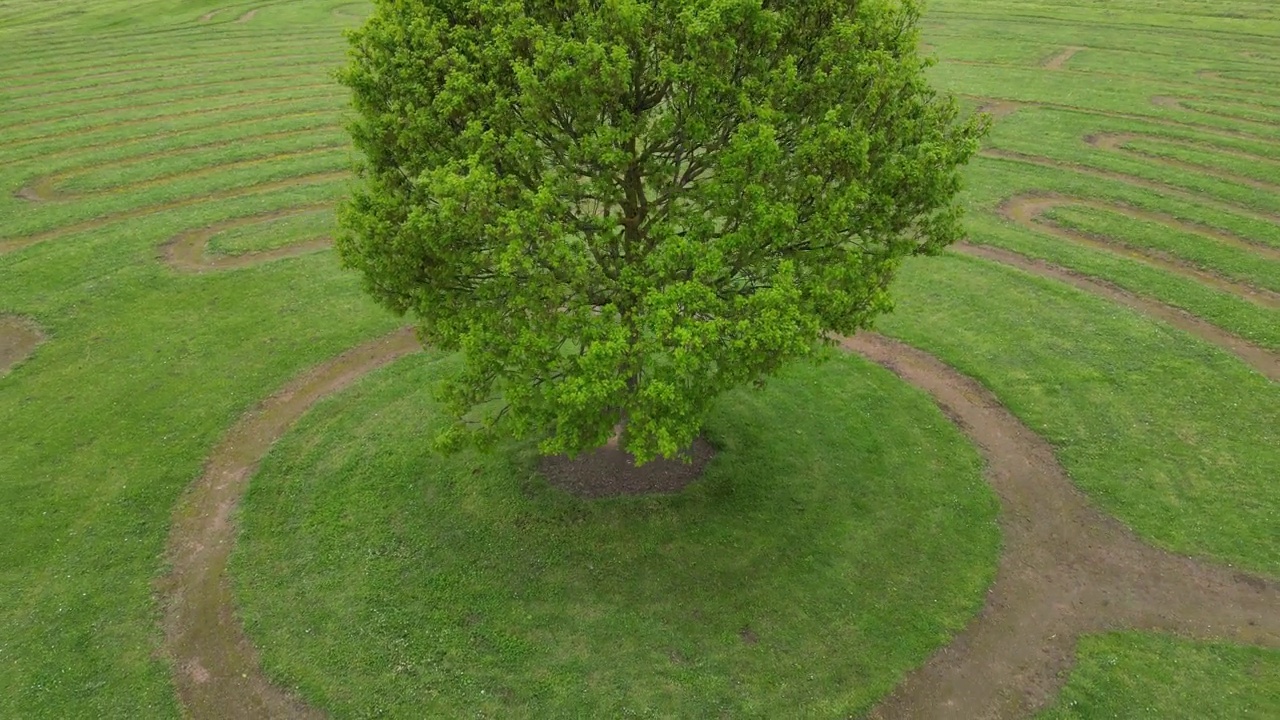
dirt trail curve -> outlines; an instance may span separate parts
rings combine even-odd
[[[1272,381],[1280,383],[1280,355],[1248,341],[1181,309],[1127,291],[1104,281],[1086,276],[1056,265],[997,247],[967,243],[952,246],[958,252],[1011,266],[1032,274],[1066,283],[1090,293],[1100,296],[1167,323],[1202,340],[1221,347],[1234,354],[1247,364]]]
[[[11,369],[31,355],[37,346],[46,340],[46,336],[35,324],[17,316],[9,315],[0,315],[0,376],[7,374]]]
[[[211,255],[206,252],[211,238],[219,232],[247,225],[262,223],[291,216],[331,210],[332,203],[319,203],[280,210],[227,221],[206,227],[181,233],[161,246],[161,257],[170,267],[183,272],[199,272],[240,268],[280,259],[294,257],[326,249],[333,243],[329,236],[319,236],[268,250],[248,252],[234,255]]]
[[[925,353],[871,333],[842,341],[845,347],[887,367],[908,382],[925,390],[981,449],[987,461],[986,477],[1001,498],[1004,547],[997,579],[977,620],[913,674],[872,713],[874,718],[1020,718],[1043,706],[1061,684],[1079,634],[1114,628],[1142,628],[1280,647],[1280,591],[1273,582],[1178,557],[1142,544],[1119,524],[1094,510],[1059,467],[1048,444],[1025,427],[985,389]],[[231,519],[255,468],[275,440],[322,397],[346,387],[363,375],[419,348],[408,329],[360,346],[302,375],[238,422],[214,451],[176,512],[168,548],[173,570],[160,587],[165,597],[165,645],[174,665],[179,697],[193,718],[319,717],[322,713],[270,683],[260,669],[256,653],[234,613],[225,567],[236,535]]]
[[[986,476],[1000,498],[1003,552],[996,578],[980,616],[953,641],[907,678],[870,716],[879,720],[898,718],[915,720],[964,718],[972,720],[1026,717],[1047,704],[1064,681],[1080,634],[1124,628],[1170,631],[1187,636],[1280,647],[1280,588],[1273,582],[1174,555],[1144,544],[1116,521],[1094,509],[1057,463],[1052,448],[1005,409],[988,390],[922,351],[871,333],[844,340],[844,347],[882,365],[928,393],[981,449],[987,464]]]
[[[161,203],[139,207],[58,227],[45,231],[23,236],[0,239],[0,255],[64,236],[98,229],[117,222],[217,200],[233,199],[283,189],[335,181],[349,177],[349,173],[341,171],[315,173],[233,188],[203,195],[189,196]]]
[[[235,537],[231,516],[246,489],[250,476],[273,442],[321,398],[340,390],[371,371],[421,348],[412,331],[404,329],[354,348],[309,371],[280,390],[238,421],[209,457],[203,473],[190,488],[176,510],[168,545],[171,573],[159,583],[165,599],[165,647],[174,665],[178,696],[190,717],[216,719],[276,717],[303,718],[323,716],[290,694],[270,684],[260,670],[256,652],[234,614],[226,568]]]
[[[1167,145],[1187,147],[1210,151],[1219,156],[1228,156],[1257,167],[1276,164],[1276,159],[1186,139],[1173,138],[1146,133],[1132,132],[1110,132],[1087,135],[1083,139],[1086,144],[1104,150],[1132,154],[1165,166],[1196,172],[1272,193],[1280,193],[1280,184],[1228,171],[1222,168],[1162,156],[1131,146],[1132,141],[1152,141]]]
[[[1068,46],[1061,51],[1043,61],[1042,68],[1050,70],[1060,70],[1074,55],[1087,48],[1080,46]]]
[[[999,215],[1028,229],[1049,234],[1072,243],[1103,250],[1188,278],[1239,297],[1262,307],[1280,309],[1280,293],[1223,276],[1197,267],[1192,263],[1162,252],[1128,245],[1104,236],[1084,232],[1060,225],[1044,216],[1057,207],[1080,206],[1104,210],[1155,223],[1177,230],[1209,237],[1231,246],[1243,248],[1267,257],[1280,258],[1276,249],[1257,245],[1246,239],[1215,229],[1183,222],[1172,217],[1119,204],[1054,194],[1017,195],[1004,201],[998,208]]]

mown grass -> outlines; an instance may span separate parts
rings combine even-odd
[[[1077,667],[1053,707],[1038,715],[1038,720],[1269,720],[1280,716],[1280,651],[1218,643],[1193,643],[1160,634],[1114,633],[1082,638],[1079,645]]]
[[[915,263],[901,278],[902,299],[896,312],[879,323],[883,331],[930,351],[993,390],[1024,422],[1051,442],[1072,479],[1104,508],[1156,543],[1180,552],[1204,555],[1280,577],[1280,541],[1273,522],[1280,504],[1275,468],[1280,468],[1280,387],[1244,366],[1229,353],[1070,287],[968,257],[958,257],[950,263]],[[1027,312],[1034,312],[1038,321],[1027,323]]]
[[[1254,343],[1275,350],[1280,350],[1280,312],[1251,302],[1239,296],[1113,253],[1060,240],[1046,233],[1014,225],[994,212],[1001,201],[1014,193],[1051,193],[1110,202],[1169,214],[1173,217],[1220,228],[1260,242],[1270,236],[1257,232],[1262,223],[1144,189],[1112,180],[1068,172],[1046,172],[1044,167],[1000,159],[982,158],[970,169],[970,240],[1009,249],[1030,257],[1043,259],[1188,311]],[[1259,257],[1253,264],[1265,273],[1266,261]],[[1104,229],[1086,223],[1083,228],[1103,233]],[[1212,246],[1217,241],[1204,237],[1202,246]],[[1116,240],[1124,242],[1128,236],[1119,235]]]
[[[445,421],[429,395],[447,360],[408,359],[314,410],[267,458],[241,509],[242,529],[233,564],[246,621],[274,675],[340,715],[455,717],[842,717],[858,715],[969,620],[993,575],[997,541],[994,497],[982,481],[977,453],[926,396],[864,361],[844,357],[792,368],[762,392],[737,391],[719,401],[707,431],[721,449],[702,479],[679,495],[586,502],[550,487],[533,472],[530,445],[508,444],[491,453],[441,457],[430,452],[428,437]]]
[[[1280,268],[1275,259],[1263,257],[1257,249],[1229,245],[1203,235],[1172,228],[1162,223],[1133,218],[1110,210],[1067,206],[1050,211],[1046,216],[1058,224],[1090,234],[1111,238],[1120,238],[1123,246],[1149,252],[1158,257],[1171,257],[1225,278],[1241,281],[1252,286],[1275,291],[1280,289]]]
[[[174,272],[157,261],[159,246],[179,233],[257,214],[339,200],[350,156],[342,147],[269,160],[265,155],[311,151],[335,140],[345,99],[328,75],[343,59],[340,30],[369,6],[340,0],[232,4],[205,23],[199,16],[225,5],[207,0],[7,1],[0,12],[0,244],[39,232],[44,241],[0,255],[0,312],[27,315],[49,334],[36,355],[0,382],[0,717],[178,717],[160,642],[153,579],[162,573],[169,512],[234,418],[304,369],[396,324],[365,300],[356,282],[326,252],[199,277]],[[926,40],[941,59],[935,81],[969,98],[1001,97],[1029,103],[997,124],[989,145],[1144,179],[1150,189],[1081,172],[983,157],[968,172],[971,238],[1053,262],[1186,310],[1264,347],[1280,350],[1280,320],[1275,313],[1184,277],[1007,223],[993,210],[1010,195],[1040,190],[1120,202],[1228,231],[1279,248],[1276,194],[1248,182],[1274,182],[1280,136],[1273,80],[1279,69],[1280,5],[1262,1],[1101,3],[1088,0],[935,0],[926,16]],[[1234,358],[1185,335],[1069,289],[976,261],[949,257],[909,268],[898,288],[902,310],[883,325],[979,378],[1018,414],[1053,442],[1076,483],[1137,531],[1166,546],[1277,574],[1277,390]],[[1142,717],[1143,708],[1243,708],[1280,686],[1268,654],[1248,695],[1232,696],[1240,675],[1217,672],[1192,657],[1229,658],[1252,650],[1205,648],[1124,634],[1082,648],[1080,674],[1064,698],[1094,698],[1069,717]],[[1068,209],[1082,228],[1133,242],[1172,243],[1223,271],[1236,268],[1261,285],[1273,281],[1273,264],[1219,253],[1210,240],[1165,235],[1125,218]],[[330,227],[321,216],[301,215],[227,229],[210,238],[210,251],[234,254],[308,239]],[[13,191],[56,172],[67,190],[114,190],[42,204],[14,198]],[[375,677],[382,655],[354,642],[334,652],[365,655],[374,665],[350,668],[400,703],[404,679]],[[843,686],[863,705],[893,674],[878,669]],[[1120,151],[1094,149],[1081,138],[1106,131],[1145,134]],[[289,653],[272,641],[302,630],[256,625],[270,658]],[[867,371],[900,409],[921,403],[899,385]],[[365,715],[382,697],[336,698],[310,697]],[[337,520],[272,540],[298,543],[343,528]],[[1066,46],[1088,46],[1055,72],[1038,66]],[[872,558],[885,571],[917,572],[910,558]],[[271,666],[288,678],[318,671],[282,661]],[[378,577],[389,592],[414,593],[399,577]],[[897,632],[941,643],[938,634],[912,626]],[[945,613],[927,618],[928,628],[957,621]],[[373,486],[350,488],[355,500],[381,491]],[[1182,99],[1178,108],[1154,104],[1155,95]],[[870,500],[859,511],[902,509]],[[845,619],[882,617],[859,609]],[[405,531],[427,532],[412,516]],[[252,22],[234,21],[261,5]],[[909,662],[894,653],[895,673]]]

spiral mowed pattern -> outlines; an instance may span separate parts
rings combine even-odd
[[[970,239],[956,254],[905,268],[899,310],[881,329],[898,340],[864,338],[850,346],[929,392],[983,451],[1001,507],[1006,552],[985,607],[968,628],[911,674],[873,713],[893,717],[1022,717],[1048,705],[1054,718],[1219,712],[1266,712],[1277,695],[1276,578],[1280,573],[1277,355],[1280,230],[1280,114],[1272,85],[1280,27],[1264,5],[1241,1],[1211,20],[1178,3],[1100,15],[1067,4],[1014,18],[1001,3],[935,2],[925,19],[938,83],[991,109],[998,120],[989,143],[969,172]],[[22,356],[0,371],[0,519],[9,530],[0,552],[0,715],[65,717],[194,715],[216,717],[307,714],[339,707],[371,713],[381,698],[341,698],[280,662],[295,650],[255,624],[271,676],[260,674],[258,652],[240,630],[224,569],[238,501],[260,454],[313,402],[414,347],[373,307],[325,249],[350,158],[340,127],[344,100],[328,74],[343,58],[339,33],[368,9],[351,2],[241,3],[53,3],[13,0],[0,11],[0,341]],[[299,619],[259,604],[244,611],[285,631]],[[242,464],[232,484],[216,479],[238,447]],[[764,649],[772,639],[743,627],[740,641]],[[182,625],[185,611],[211,613],[206,624]],[[698,658],[677,653],[668,658],[677,671]],[[1076,659],[1083,679],[1060,688]]]

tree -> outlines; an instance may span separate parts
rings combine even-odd
[[[471,430],[540,434],[543,453],[575,453],[604,444],[621,424],[620,442],[639,462],[676,455],[697,436],[711,399],[728,388],[765,378],[786,362],[809,353],[831,334],[852,334],[890,308],[889,285],[904,256],[934,253],[961,236],[958,169],[975,153],[986,119],[960,117],[956,102],[931,90],[918,49],[919,0],[380,0],[368,23],[350,35],[351,61],[339,77],[354,95],[353,140],[361,153],[360,184],[343,210],[339,254],[384,305],[415,317],[425,337],[442,348],[464,351],[464,367],[443,392],[456,419],[452,438]]]

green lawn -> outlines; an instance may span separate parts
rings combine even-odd
[[[1269,720],[1280,716],[1280,651],[1213,643],[1193,643],[1168,636],[1133,633],[1114,633],[1083,638],[1079,643],[1077,668],[1053,707],[1039,715],[1039,720]]]
[[[345,97],[330,75],[343,60],[342,28],[354,25],[369,4],[340,0],[257,3],[198,0],[6,0],[0,11],[0,311],[30,319],[48,336],[33,357],[0,379],[0,718],[162,718],[180,716],[163,653],[156,590],[172,508],[234,420],[295,375],[399,323],[373,306],[329,251],[200,276],[168,269],[158,248],[180,234],[208,228],[210,253],[243,254],[328,235],[351,161],[341,130]],[[522,448],[485,461],[474,485],[439,485],[441,496],[476,502],[473,525],[429,503],[424,489],[460,466],[425,457],[412,429],[373,415],[428,407],[420,391],[397,392],[436,366],[414,358],[389,369],[306,418],[253,485],[244,553],[236,561],[243,610],[273,672],[302,686],[309,699],[342,715],[369,715],[382,703],[418,717],[422,705],[397,705],[425,674],[377,674],[395,652],[428,664],[439,643],[474,681],[420,700],[446,708],[474,689],[500,693],[488,703],[549,707],[578,691],[606,710],[639,678],[673,711],[724,701],[736,716],[769,714],[767,702],[866,707],[965,618],[991,568],[990,500],[975,480],[974,454],[917,392],[856,360],[794,371],[793,388],[820,377],[840,388],[798,406],[769,395],[739,395],[723,405],[714,430],[726,447],[711,478],[756,493],[712,500],[710,481],[681,500],[580,505],[531,488]],[[1088,202],[1058,207],[1047,221],[1175,259],[1255,288],[1280,289],[1280,99],[1280,4],[1270,1],[934,0],[925,14],[925,39],[939,58],[934,81],[974,105],[990,97],[1022,103],[994,127],[986,153],[967,170],[970,240],[1035,257],[1184,310],[1262,347],[1280,352],[1280,310],[1163,269],[1004,219],[996,210],[1009,196],[1051,193]],[[881,327],[977,378],[1054,446],[1073,480],[1106,510],[1160,546],[1280,578],[1280,389],[1225,351],[1085,293],[975,259],[950,255],[909,265],[896,289],[900,310]],[[537,608],[467,595],[480,586],[460,584],[450,602],[484,604],[475,626],[425,614],[431,568],[412,558],[461,563],[429,543],[440,527],[479,544],[486,532],[510,546],[510,518],[525,518],[532,548],[551,560],[591,540],[595,551],[629,559],[666,528],[699,548],[733,543],[760,556],[771,582],[733,595],[678,580],[697,570],[650,555],[646,586],[615,574],[605,587],[652,613],[591,614],[583,572],[510,577],[562,601]],[[1212,712],[1269,708],[1280,686],[1276,653],[1126,633],[1087,640],[1054,718],[1213,717]],[[318,488],[288,466],[332,473],[344,454],[340,428],[368,428],[384,454]],[[363,612],[365,625],[336,627],[329,645],[285,607],[291,597],[312,613]],[[722,611],[696,622],[664,608],[661,582]],[[521,655],[547,618],[570,618],[577,634]],[[583,680],[564,677],[585,647],[608,653],[614,664]],[[848,553],[874,527],[884,548],[922,542],[934,554]],[[810,452],[809,470],[774,468],[757,454],[786,441],[787,457]],[[834,663],[805,675],[774,659],[816,648]],[[958,498],[938,536],[910,530],[948,498]],[[258,563],[276,552],[290,562],[265,595]],[[733,457],[771,468],[774,482],[751,486]],[[340,542],[339,563],[287,550]],[[330,677],[349,672],[371,696],[343,695]],[[787,433],[800,426],[825,433],[821,452]],[[786,609],[769,618],[741,610],[750,597]],[[852,568],[875,580],[822,584],[817,579]],[[1055,71],[1041,65],[1067,48],[1084,46]],[[822,524],[795,525],[797,497]],[[536,665],[544,675],[507,672],[503,663]],[[706,552],[708,564],[757,555]],[[1114,148],[1086,138],[1111,134],[1129,138]],[[868,518],[841,536],[833,530],[851,517]],[[746,646],[738,632],[749,622],[759,642]],[[827,423],[815,422],[808,406],[829,408]],[[813,551],[781,553],[785,537]],[[558,530],[556,512],[584,520]],[[724,564],[705,568],[743,581]],[[401,525],[369,522],[401,513]]]
[[[708,433],[721,450],[699,483],[674,496],[585,502],[549,486],[534,473],[529,445],[509,444],[490,454],[441,458],[430,451],[429,436],[443,419],[429,393],[447,361],[415,356],[315,409],[268,457],[241,509],[242,533],[232,565],[247,624],[272,675],[342,716],[511,717],[841,717],[858,715],[969,620],[992,577],[998,541],[994,498],[982,480],[977,453],[927,398],[878,367],[848,357],[794,368],[762,392],[738,391],[718,402]]]

